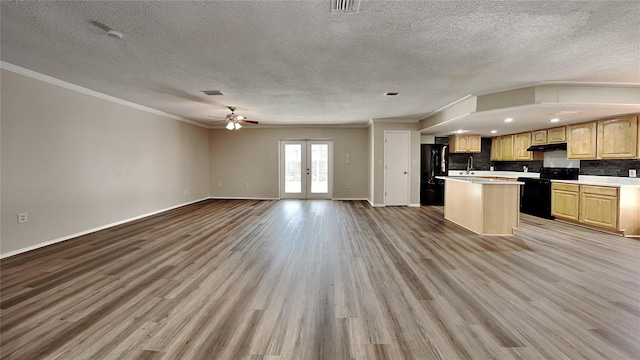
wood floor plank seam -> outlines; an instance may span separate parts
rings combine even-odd
[[[293,360],[390,359],[501,359],[640,359],[640,241],[522,214],[520,227],[513,236],[481,236],[443,219],[443,207],[372,207],[365,201],[258,200],[206,200],[0,260],[0,358],[9,360],[106,358],[173,359],[289,359]]]

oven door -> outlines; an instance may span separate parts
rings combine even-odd
[[[525,183],[521,187],[521,198],[520,211],[532,215],[549,219],[555,219],[551,214],[551,183],[549,179],[518,178],[518,181]]]

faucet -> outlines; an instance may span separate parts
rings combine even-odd
[[[473,159],[472,155],[470,155],[467,164],[467,175],[472,169],[473,171]]]

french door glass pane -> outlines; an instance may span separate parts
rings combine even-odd
[[[328,162],[329,148],[328,144],[311,144],[311,193],[328,193],[329,186],[328,185]]]
[[[302,148],[301,144],[285,144],[285,193],[301,193],[301,187],[303,178],[302,175],[301,159],[302,153]]]

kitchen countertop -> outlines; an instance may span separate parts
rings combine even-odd
[[[521,177],[532,178],[539,178],[540,174],[539,173],[529,172],[502,171],[481,171],[471,170],[467,175],[465,170],[449,170],[448,173],[449,176],[477,177],[492,177],[517,178]]]
[[[640,187],[640,178],[619,177],[599,176],[580,175],[578,180],[551,180],[551,182],[567,183],[581,185],[607,186],[614,187]]]
[[[502,185],[506,185],[523,184],[525,183],[521,182],[506,180],[488,179],[480,177],[477,175],[475,176],[436,176],[437,180],[438,179],[463,182],[477,184],[485,184]]]

